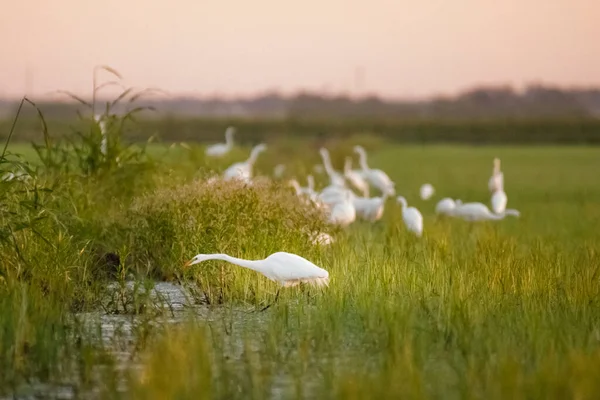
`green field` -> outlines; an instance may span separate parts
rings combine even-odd
[[[36,177],[26,182],[0,183],[0,252],[0,394],[114,398],[360,398],[595,399],[600,397],[600,344],[600,153],[593,147],[543,147],[405,146],[374,140],[368,143],[370,165],[385,170],[396,183],[397,191],[424,214],[424,236],[419,239],[408,233],[402,223],[400,207],[389,199],[382,222],[358,222],[345,229],[329,228],[320,215],[303,205],[283,183],[262,183],[255,186],[204,183],[205,177],[247,157],[249,148],[237,148],[221,162],[205,160],[201,146],[153,145],[142,159],[83,174],[73,161],[73,167],[40,163],[26,145],[10,145],[8,151],[21,153],[37,167]],[[324,291],[305,287],[282,289],[278,302],[264,312],[259,311],[275,299],[277,286],[256,273],[214,260],[184,271],[182,264],[198,253],[225,253],[247,259],[263,258],[276,251],[297,253],[329,271],[332,283]],[[487,183],[494,157],[501,157],[509,206],[521,211],[521,218],[479,223],[436,217],[432,209],[443,196],[488,203]],[[318,160],[317,147],[307,140],[272,143],[256,164],[257,175],[269,176],[275,164],[285,162],[288,176],[304,182],[306,174]],[[148,294],[155,281],[166,279],[189,294],[182,308],[168,299],[170,291],[157,297]],[[326,142],[338,171],[358,138]],[[315,230],[330,232],[337,242],[328,247],[312,246],[306,233]],[[431,201],[419,200],[418,188],[429,181],[437,190]],[[123,262],[115,268],[103,257],[109,252],[118,254]],[[327,182],[324,176],[316,176],[320,188]]]

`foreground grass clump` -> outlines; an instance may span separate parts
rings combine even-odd
[[[288,188],[266,181],[257,181],[251,185],[236,181],[222,181],[217,179],[208,181],[198,180],[188,184],[174,187],[161,188],[134,201],[128,214],[128,225],[132,233],[131,251],[137,268],[152,275],[170,279],[179,272],[184,262],[199,253],[226,253],[248,258],[263,258],[274,252],[285,251],[306,255],[313,252],[312,238],[314,233],[326,231],[324,216],[314,207],[303,204]],[[222,272],[213,276],[204,274],[207,291],[214,285],[221,287],[241,271],[234,269],[227,273]]]

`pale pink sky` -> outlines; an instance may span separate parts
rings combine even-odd
[[[93,66],[106,63],[123,73],[127,86],[157,87],[176,93],[244,95],[275,88],[288,93],[301,89],[338,91],[355,89],[354,78],[358,66],[366,71],[364,90],[394,97],[410,97],[453,92],[482,83],[510,83],[519,86],[534,80],[564,85],[600,85],[600,0],[200,0],[5,0],[0,17],[0,96],[20,96],[32,90],[34,98],[59,88],[89,95]]]

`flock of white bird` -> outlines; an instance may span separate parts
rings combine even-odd
[[[328,150],[322,147],[319,151],[324,167],[316,166],[314,171],[323,170],[328,176],[329,184],[320,190],[315,190],[315,181],[312,175],[307,176],[307,187],[302,187],[296,179],[291,179],[289,183],[303,200],[313,204],[326,212],[330,223],[342,227],[348,226],[358,219],[373,222],[380,220],[383,216],[385,204],[388,198],[396,195],[395,184],[384,171],[369,167],[367,154],[363,146],[355,146],[353,150],[358,157],[360,169],[352,169],[352,157],[346,157],[343,172],[338,172],[333,168]],[[263,260],[245,260],[222,254],[199,254],[189,261],[186,266],[213,259],[223,260],[258,272],[285,287],[306,283],[316,286],[327,286],[329,282],[328,272],[298,255],[282,252],[277,252]],[[491,211],[485,204],[478,202],[464,203],[459,199],[444,198],[437,203],[435,209],[436,214],[459,218],[469,221],[500,220],[508,216],[521,216],[517,210],[506,208],[508,199],[504,189],[504,177],[500,167],[500,160],[495,157],[493,171],[488,184],[491,195]],[[253,176],[253,167],[260,153],[266,150],[266,144],[259,144],[252,149],[250,156],[246,161],[233,164],[224,171],[223,180],[239,179],[251,184]],[[407,229],[418,237],[423,235],[423,218],[421,213],[416,207],[409,207],[404,196],[397,196],[396,201],[402,208],[402,219]],[[234,127],[229,127],[225,132],[226,142],[207,147],[205,154],[209,157],[223,157],[234,147]],[[314,244],[327,245],[334,241],[329,234],[316,232],[312,238]],[[427,183],[421,186],[419,193],[422,200],[429,200],[434,196],[435,188]],[[274,175],[277,179],[283,176],[285,167],[282,163],[274,168]],[[380,194],[375,197],[370,197],[371,189],[376,189]]]

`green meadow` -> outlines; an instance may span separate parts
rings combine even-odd
[[[203,145],[191,143],[129,145],[116,136],[108,142],[108,154],[100,154],[97,127],[91,127],[89,135],[74,144],[48,141],[36,152],[30,144],[11,142],[0,164],[0,172],[24,170],[29,178],[0,181],[0,396],[59,398],[222,399],[304,398],[513,399],[598,399],[600,390],[600,153],[593,147],[527,146],[403,145],[364,136],[332,140],[281,139],[268,145],[255,167],[256,185],[228,182],[207,183],[207,178],[248,157],[250,147],[237,147],[222,160],[206,160]],[[396,190],[424,215],[424,236],[418,239],[404,228],[400,207],[389,198],[381,222],[357,222],[344,229],[330,227],[321,212],[299,201],[285,180],[295,177],[304,185],[307,173],[315,173],[318,189],[328,184],[325,176],[312,172],[321,144],[331,151],[334,165],[338,171],[356,143],[366,146],[371,166],[385,170],[396,183]],[[274,300],[278,286],[257,273],[215,260],[183,269],[184,263],[198,253],[225,253],[245,259],[261,259],[278,250],[299,254],[330,272],[331,283],[325,290],[308,287],[282,288],[278,301],[264,312],[259,311]],[[501,157],[509,208],[519,209],[522,217],[474,223],[434,215],[435,202],[445,197],[489,203],[487,184],[494,157]],[[312,245],[309,233],[328,232],[336,241],[328,246]],[[437,193],[427,202],[417,196],[422,183],[432,183]],[[281,162],[287,166],[284,179],[272,179],[273,167]]]

